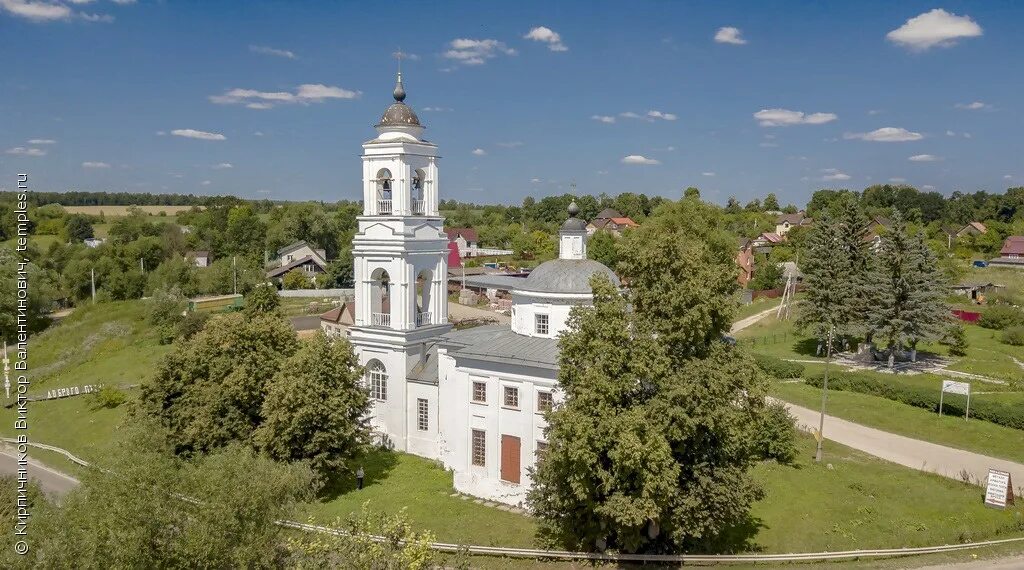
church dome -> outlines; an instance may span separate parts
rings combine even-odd
[[[415,112],[409,106],[404,103],[406,96],[400,72],[399,72],[395,89],[394,88],[393,96],[396,102],[389,106],[383,115],[380,122],[376,127],[391,127],[395,126],[399,127],[414,126],[418,127],[422,126]]]
[[[616,287],[620,286],[620,281],[611,269],[597,261],[586,259],[555,259],[541,264],[531,272],[518,289],[525,292],[578,294],[583,295],[588,295],[592,294],[590,279],[594,274],[604,274]]]

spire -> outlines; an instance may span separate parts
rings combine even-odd
[[[395,88],[393,94],[394,99],[398,102],[403,102],[406,96],[406,93],[402,81],[402,77],[400,69],[397,75],[397,80]]]

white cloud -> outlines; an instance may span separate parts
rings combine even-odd
[[[82,19],[89,22],[106,23],[112,23],[115,21],[115,17],[111,15],[107,14],[93,14],[82,12],[77,15]]]
[[[498,146],[506,148],[515,148],[519,147],[524,146],[524,143],[520,141],[511,141],[507,142],[500,142],[496,143]]]
[[[530,182],[536,184],[541,182],[541,179],[539,178],[532,178]]]
[[[82,5],[89,4],[94,2],[96,0],[68,0],[69,4]]]
[[[557,52],[568,51],[568,47],[563,44],[560,35],[549,28],[542,26],[532,28],[523,38],[531,40],[546,43],[549,49]]]
[[[261,131],[256,131],[252,134],[255,136],[260,136],[260,137],[264,136],[264,133]]]
[[[161,129],[161,131],[157,131],[154,133],[158,136],[164,136],[167,134],[166,131],[162,131]]]
[[[717,176],[716,175],[716,173],[714,172],[701,172],[702,176],[711,177]]]
[[[909,156],[908,160],[916,162],[932,162],[941,160],[941,158],[934,155],[928,154],[918,154],[918,155]]]
[[[4,151],[8,154],[20,156],[24,156],[39,157],[44,156],[48,153],[45,149],[20,147],[15,147]]]
[[[592,115],[590,119],[609,124],[617,122],[616,121],[615,117],[611,116],[603,115]]]
[[[713,40],[718,43],[723,43],[737,45],[743,45],[747,43],[747,40],[741,37],[741,30],[735,27],[722,27],[717,30]]]
[[[1008,180],[1012,180],[1013,178],[1013,176],[1008,174],[1003,176],[1003,179]]]
[[[477,148],[472,151],[472,155],[479,156],[483,156],[487,154],[485,150],[481,148]]]
[[[810,124],[814,125],[827,123],[838,119],[837,115],[833,113],[821,113],[821,112],[806,114],[803,112],[777,108],[771,109],[763,109],[757,112],[753,115],[761,127],[793,126],[792,125]]]
[[[951,130],[948,130],[944,133],[948,136],[955,136],[956,134],[955,132]]]
[[[936,189],[936,187],[932,185],[923,185],[922,188],[924,190],[931,191]]]
[[[221,95],[214,95],[209,97],[210,101],[217,104],[244,104],[247,108],[258,109],[268,109],[278,104],[306,104],[322,102],[327,99],[340,99],[351,100],[359,97],[362,92],[321,84],[302,84],[297,87],[294,93],[285,91],[273,92],[266,92],[249,89],[236,88],[227,91]]]
[[[947,47],[954,46],[959,39],[977,37],[983,34],[982,28],[968,16],[958,16],[937,8],[909,19],[900,27],[889,32],[886,36],[888,40],[914,51],[924,51],[936,46]]]
[[[417,61],[421,59],[418,54],[400,51],[396,51],[392,53],[392,57],[399,59],[404,59],[412,61]]]
[[[883,127],[867,133],[847,133],[843,135],[845,139],[856,139],[875,142],[904,142],[920,140],[924,138],[922,134],[915,132],[909,131],[903,128],[887,127]]]
[[[880,110],[874,109],[866,111],[868,112],[866,113],[870,116],[881,114],[883,112]]]
[[[137,0],[112,0],[115,4],[124,5],[128,5],[135,4]]]
[[[665,113],[660,111],[654,110],[649,110],[647,113],[647,117],[654,119],[660,119],[668,121],[674,121],[677,119],[677,115],[670,113]]]
[[[201,182],[201,185],[205,186],[209,186],[211,183],[211,181],[209,180],[205,180]]]
[[[222,134],[196,130],[192,129],[177,129],[170,131],[172,135],[188,138],[216,141],[226,140],[226,137]]]
[[[87,162],[82,162],[81,167],[88,169],[105,169],[110,168],[110,164],[104,162],[92,161],[85,161]]]
[[[0,8],[14,16],[21,17],[37,23],[68,19],[72,15],[72,10],[65,5],[46,2],[27,0],[0,0]]]
[[[297,59],[297,55],[291,51],[282,49],[274,48],[267,46],[249,45],[250,52],[267,55],[271,55],[291,59]]]
[[[766,142],[768,141],[759,143],[759,146],[763,148],[775,148],[779,146],[777,143],[771,142]]]
[[[825,175],[820,178],[824,181],[844,181],[849,180],[851,176],[837,169],[832,168],[828,169],[822,169],[821,172]]]
[[[494,39],[480,39],[458,38],[449,43],[449,49],[442,54],[445,58],[453,60],[464,65],[482,65],[488,60],[496,57],[501,54],[512,56],[517,54],[516,50],[510,48],[504,43]]]
[[[980,101],[975,101],[970,103],[958,103],[954,106],[959,109],[972,110],[976,110],[991,109],[991,105]]]
[[[229,169],[234,168],[232,164],[227,162],[223,162],[213,166],[212,168],[217,169]]]
[[[889,182],[898,183],[905,183],[907,179],[900,177],[892,177],[894,178],[889,178]]]
[[[423,111],[432,112],[450,112],[454,110],[452,108],[444,107],[429,106],[421,108]]]
[[[621,159],[622,164],[647,165],[656,165],[661,164],[659,160],[647,158],[641,155],[628,155]]]
[[[57,141],[53,139],[32,139],[26,142],[31,145],[49,145],[56,144]]]
[[[963,137],[968,139],[972,138],[972,137],[971,133],[965,132],[961,134]]]

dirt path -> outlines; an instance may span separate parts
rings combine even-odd
[[[778,305],[735,322],[730,329],[730,334],[734,334],[756,323],[770,314],[778,311]]]
[[[831,416],[826,415],[824,429],[825,438],[889,461],[915,469],[936,473],[952,479],[962,480],[962,473],[966,472],[974,482],[982,484],[986,481],[988,469],[993,468],[1010,472],[1013,482],[1024,481],[1024,464],[991,457],[963,450],[914,439],[865,426]],[[787,403],[787,407],[796,418],[799,427],[807,431],[817,428],[821,412]]]

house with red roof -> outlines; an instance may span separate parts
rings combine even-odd
[[[989,264],[1013,266],[1024,268],[1024,236],[1009,236],[1004,242],[1003,246],[1000,251],[1000,257],[990,260]]]
[[[606,208],[599,213],[591,222],[586,225],[586,230],[589,237],[598,231],[607,231],[617,236],[627,229],[634,228],[640,225],[628,217],[611,208]]]

